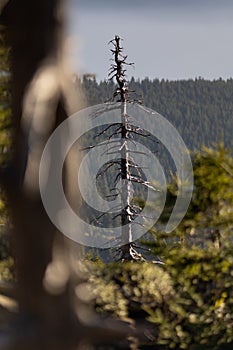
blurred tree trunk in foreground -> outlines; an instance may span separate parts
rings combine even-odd
[[[52,258],[52,248],[55,230],[44,210],[40,197],[38,182],[38,171],[41,152],[50,133],[66,116],[64,109],[64,97],[60,80],[62,75],[60,61],[62,50],[63,14],[62,1],[55,0],[49,1],[45,0],[33,1],[28,0],[12,1],[8,3],[3,13],[3,19],[8,29],[8,38],[11,49],[12,97],[12,109],[14,133],[14,152],[12,164],[6,168],[3,177],[3,182],[8,198],[13,221],[16,264],[17,268],[17,288],[16,293],[19,305],[19,334],[15,333],[16,349],[50,349],[56,346],[57,349],[69,348],[69,340],[75,325],[75,316],[70,305],[66,287],[61,293],[54,295],[47,292],[43,285],[43,281],[46,269]],[[35,124],[40,124],[37,129]]]
[[[11,48],[12,98],[12,110],[14,133],[14,150],[13,159],[7,167],[1,170],[1,178],[2,184],[7,194],[13,222],[13,234],[17,271],[16,293],[19,306],[19,315],[7,349],[41,349],[77,349],[77,345],[85,339],[94,341],[104,335],[107,339],[108,333],[102,333],[94,327],[90,328],[82,326],[79,321],[75,309],[72,304],[69,270],[64,264],[53,263],[54,242],[55,234],[59,237],[59,246],[57,250],[65,262],[66,258],[62,235],[56,234],[56,229],[51,223],[43,207],[39,192],[38,175],[40,159],[45,143],[52,132],[67,116],[65,111],[73,112],[78,107],[66,100],[66,92],[72,98],[72,91],[67,90],[71,80],[65,66],[63,52],[64,2],[60,0],[10,0],[2,12],[2,22],[7,26],[8,34],[8,41]],[[52,271],[52,283],[48,277],[48,270]],[[77,105],[80,109],[80,99]]]

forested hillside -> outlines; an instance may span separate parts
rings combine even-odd
[[[189,150],[200,149],[202,145],[210,146],[214,143],[218,143],[221,140],[227,148],[232,149],[233,143],[232,135],[233,129],[233,79],[224,80],[220,79],[212,81],[205,80],[201,78],[193,80],[168,81],[155,79],[153,80],[146,78],[140,81],[132,78],[129,83],[129,88],[137,92],[138,96],[142,95],[144,104],[160,113],[165,117],[177,128],[184,140]],[[95,80],[83,78],[83,86],[85,91],[91,105],[100,103],[110,99],[115,88],[113,82],[104,81],[99,83]]]
[[[1,1],[7,4],[1,19],[5,26],[0,28],[0,350],[117,350],[121,349],[148,350],[231,350],[233,346],[233,171],[232,133],[233,129],[232,106],[233,79],[210,81],[200,79],[184,81],[130,80],[129,88],[138,92],[132,98],[143,96],[143,103],[166,117],[180,132],[192,153],[194,181],[192,200],[183,220],[172,232],[167,233],[164,229],[173,212],[177,197],[182,198],[175,214],[180,219],[187,190],[191,191],[189,177],[171,176],[170,181],[161,181],[151,167],[166,175],[176,163],[170,150],[180,153],[176,144],[168,149],[153,135],[152,120],[138,109],[130,115],[130,108],[123,113],[120,108],[112,116],[113,124],[93,123],[96,127],[90,128],[91,123],[86,118],[80,128],[70,121],[60,134],[63,120],[69,118],[69,97],[73,96],[73,87],[69,89],[70,68],[63,54],[66,20],[65,1],[61,0]],[[90,105],[110,100],[115,89],[114,82],[98,82],[86,77],[81,81]],[[140,117],[137,136],[131,141],[145,146],[160,161],[160,166],[153,158],[144,164],[140,162],[147,154],[127,147],[130,134],[136,130],[130,125],[135,115]],[[88,248],[89,240],[82,246],[72,240],[81,236],[91,238],[95,243],[107,237],[112,247],[100,250]],[[127,236],[131,251],[125,258],[114,245],[125,244],[123,234],[132,223],[132,230]],[[136,219],[140,214],[143,220],[137,222],[150,237],[133,242]],[[84,113],[84,118],[97,117],[106,110],[93,108],[89,116]],[[152,212],[161,214],[155,226],[150,225]],[[76,96],[79,109],[83,105],[82,96],[77,88]],[[180,170],[186,175],[184,158],[180,156]],[[160,211],[160,193],[166,188],[166,194]],[[85,190],[90,189],[90,201],[86,201]],[[55,131],[56,142],[47,142]],[[106,139],[107,152],[100,148]],[[140,154],[140,157],[127,157],[131,153]],[[100,155],[111,155],[102,162]],[[155,197],[148,195],[154,186]],[[214,142],[218,143],[218,147],[208,147]],[[114,203],[105,206],[106,199]],[[168,131],[167,126],[157,130]],[[117,195],[121,199],[114,204]],[[142,192],[140,184],[146,185]],[[43,192],[48,200],[43,201]],[[122,220],[122,211],[127,220]],[[121,143],[119,149],[117,135]],[[96,153],[90,151],[96,147]],[[143,210],[148,205],[148,212]]]

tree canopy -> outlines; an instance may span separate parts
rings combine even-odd
[[[224,80],[220,79],[211,81],[200,78],[193,80],[184,80],[172,81],[155,79],[151,80],[147,78],[140,80],[133,78],[129,81],[129,88],[137,93],[134,98],[139,98],[141,94],[145,105],[161,114],[169,120],[177,129],[190,150],[200,150],[203,145],[208,147],[215,143],[222,141],[227,148],[232,149],[233,145],[232,133],[233,129],[233,79]],[[101,103],[111,98],[115,87],[113,82],[104,81],[98,82],[84,77],[82,84],[90,105]]]

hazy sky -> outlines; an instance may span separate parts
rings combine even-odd
[[[70,0],[69,29],[69,35],[72,40],[72,55],[76,70],[77,66],[82,73],[96,73],[99,81],[107,78],[111,55],[110,48],[107,43],[117,34],[124,39],[123,45],[130,61],[135,62],[135,69],[128,67],[128,77],[133,76],[141,79],[147,76],[151,79],[155,78],[176,79],[203,77],[209,79],[222,78],[226,79],[233,76],[233,0],[104,0]]]

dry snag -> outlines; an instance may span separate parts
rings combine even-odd
[[[145,259],[137,249],[137,245],[133,241],[133,226],[138,224],[135,220],[140,214],[143,218],[142,211],[143,208],[132,200],[135,185],[150,188],[152,187],[143,174],[142,170],[138,164],[134,161],[134,156],[137,152],[131,147],[136,139],[140,137],[146,138],[151,136],[140,127],[135,126],[130,115],[128,115],[127,109],[128,103],[137,103],[141,102],[131,98],[133,91],[128,88],[126,77],[126,66],[131,66],[134,64],[127,62],[127,55],[123,55],[123,49],[121,45],[121,38],[116,35],[114,39],[109,42],[113,47],[111,51],[114,57],[109,72],[109,80],[116,79],[117,86],[112,98],[112,102],[120,103],[120,123],[113,123],[104,128],[97,136],[103,136],[106,132],[109,136],[106,145],[111,146],[107,151],[109,155],[115,155],[115,159],[108,162],[99,173],[98,177],[105,175],[109,170],[115,187],[111,188],[111,194],[105,197],[115,197],[120,196],[121,204],[121,209],[120,213],[112,217],[112,221],[120,218],[117,224],[121,226],[121,235],[118,252],[120,252],[119,260],[129,260],[144,261]],[[108,213],[102,213],[96,220],[103,218]],[[145,155],[142,151],[141,156]],[[90,148],[96,147],[92,145]]]

